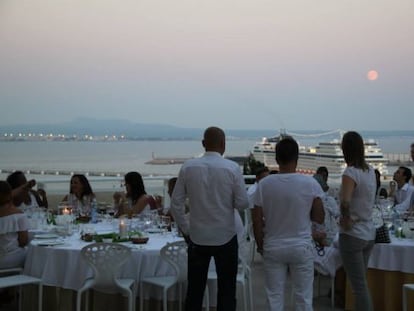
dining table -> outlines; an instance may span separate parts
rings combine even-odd
[[[76,297],[76,292],[82,285],[85,279],[93,275],[92,269],[81,256],[81,249],[94,241],[88,242],[81,239],[83,230],[93,230],[95,235],[117,232],[120,222],[116,219],[106,219],[98,224],[81,225],[66,236],[57,236],[51,231],[34,234],[34,238],[28,247],[24,270],[25,274],[36,277],[41,278],[45,287],[44,305],[43,310],[73,310]],[[137,289],[141,278],[152,276],[167,276],[176,275],[173,267],[160,256],[160,249],[168,243],[183,240],[178,234],[164,230],[147,230],[146,234],[149,238],[146,244],[134,244],[130,241],[121,243],[131,249],[131,255],[127,262],[122,266],[119,272],[120,277],[136,279]],[[93,293],[91,307],[87,310],[118,310],[122,304],[126,303],[126,299],[112,295],[104,295],[97,293]],[[156,288],[146,287],[144,300],[148,310],[157,309],[151,305],[151,301],[159,302],[162,298],[162,292]],[[175,287],[168,292],[168,300],[176,304],[178,291]],[[32,310],[29,303],[25,306],[25,310]]]
[[[414,283],[414,240],[411,238],[398,238],[391,236],[391,243],[378,243],[374,245],[368,264],[367,278],[368,284],[373,302],[374,310],[379,311],[389,311],[402,310],[402,286],[406,283]],[[353,310],[353,304],[354,300],[349,282],[347,281],[345,310]],[[410,291],[408,297],[408,310],[414,310],[414,292]]]

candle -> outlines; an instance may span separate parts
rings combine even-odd
[[[402,227],[398,227],[396,235],[396,237],[401,238],[403,237],[402,231]]]
[[[123,221],[125,220],[120,220],[119,227],[119,234],[121,238],[122,238],[126,237],[127,233],[127,224]]]

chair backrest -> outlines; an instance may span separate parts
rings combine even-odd
[[[177,281],[180,282],[184,282],[187,277],[187,245],[185,241],[176,241],[178,242],[168,243],[160,250],[160,256],[172,265],[176,273]]]
[[[11,266],[13,267],[1,268],[0,269],[0,276],[6,276],[15,274],[19,274],[23,272],[23,268],[19,266]],[[3,259],[7,253],[5,247],[4,248],[1,244],[0,247],[0,262],[2,261],[2,257]]]
[[[91,266],[94,272],[94,282],[95,280],[94,288],[98,289],[98,290],[111,292],[116,286],[117,273],[120,268],[127,260],[131,255],[131,250],[127,247],[123,245],[114,243],[93,243],[82,248],[81,253],[82,258]]]

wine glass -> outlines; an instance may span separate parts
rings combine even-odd
[[[171,218],[168,216],[160,216],[160,225],[163,232],[164,233],[165,233],[171,230]]]

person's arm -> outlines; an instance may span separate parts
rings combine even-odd
[[[24,184],[12,190],[12,192],[13,202],[15,206],[19,206],[24,200],[25,195],[27,195],[28,191],[33,187],[36,185],[36,181],[33,179]]]
[[[115,212],[115,217],[118,217],[124,214],[124,206],[123,202],[127,199],[125,199],[125,194],[121,192],[115,192],[113,195],[113,201]]]
[[[350,210],[350,203],[355,187],[355,182],[351,177],[344,175],[342,177],[342,181],[340,199],[340,210],[341,214],[340,219],[340,225],[344,230],[348,230],[352,227],[353,223],[353,220],[351,219]]]
[[[395,181],[393,179],[391,182],[390,180],[389,187],[389,197],[393,197],[395,200],[395,193],[397,189],[397,185]]]
[[[311,212],[310,216],[312,221],[317,223],[319,224],[323,224],[324,222],[325,214],[323,204],[321,198],[317,197],[313,200],[311,211]]]
[[[243,176],[239,170],[235,173],[234,189],[233,187],[234,195],[234,208],[240,211],[249,208],[249,200],[247,194],[246,187]]]
[[[257,252],[259,252],[262,256],[263,254],[264,233],[263,231],[264,225],[264,223],[263,212],[262,207],[255,205],[251,212],[252,212],[252,216],[253,230],[254,235],[257,246]]]
[[[27,245],[29,241],[28,232],[27,230],[23,231],[19,231],[18,234],[18,239],[19,247],[23,247]]]
[[[34,196],[39,207],[43,207],[47,209],[48,207],[48,203],[46,193],[43,189],[39,189],[37,191],[33,190],[30,190],[30,191],[33,195]]]
[[[142,195],[132,207],[132,213],[135,214],[139,214],[144,210],[147,205],[151,205],[150,206],[152,210],[152,207],[154,200],[151,196],[147,195]]]
[[[18,236],[17,238],[19,246],[20,247],[25,247],[29,242],[29,236],[28,232],[29,226],[29,221],[26,215],[23,213],[19,211],[20,216],[18,219],[18,229],[16,230],[20,230],[17,232]]]
[[[186,196],[185,179],[183,169],[181,169],[171,198],[171,206],[170,210],[178,226],[187,242],[188,239],[189,231],[189,224],[188,217],[185,216],[185,203],[187,195]]]

